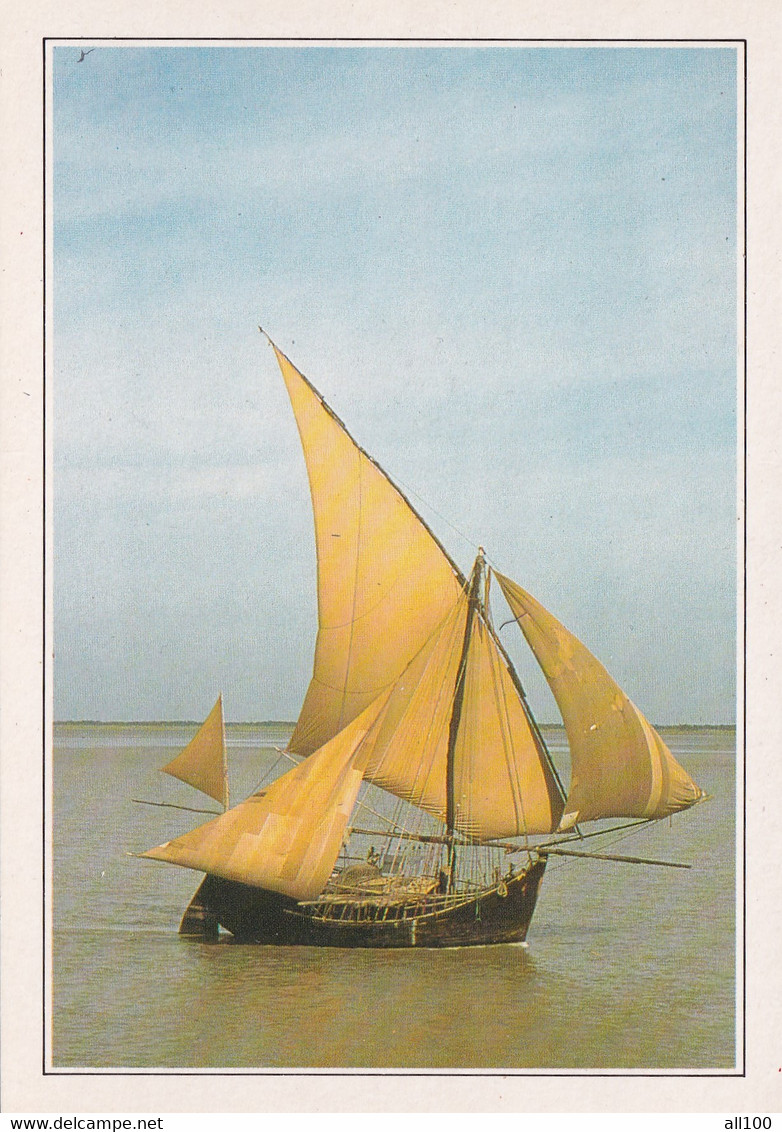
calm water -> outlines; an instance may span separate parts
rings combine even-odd
[[[440,951],[372,951],[248,946],[182,940],[176,933],[181,915],[201,876],[191,872],[126,856],[190,829],[208,816],[135,805],[132,797],[210,806],[189,788],[156,771],[195,730],[173,725],[68,725],[55,729],[52,1066],[62,1067],[277,1068],[732,1068],[735,1062],[734,732],[721,730],[668,731],[664,735],[671,749],[713,800],[616,845],[615,852],[690,862],[690,871],[551,858],[526,945]],[[249,793],[279,756],[270,745],[286,742],[288,730],[276,725],[240,725],[227,732],[234,799]],[[560,766],[561,734],[552,729],[549,741]]]

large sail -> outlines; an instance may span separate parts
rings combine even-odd
[[[224,814],[186,834],[149,850],[141,855],[287,895],[301,901],[313,898],[321,892],[338,857],[345,829],[362,781],[361,744],[383,703],[373,705],[319,751],[257,793]]]
[[[160,769],[164,772],[185,782],[218,801],[227,809],[228,803],[228,789],[222,696],[220,695],[210,713],[190,743],[171,761]]]
[[[344,427],[305,378],[275,346],[275,351],[290,397],[305,454],[314,512],[318,569],[318,634],[312,679],[288,749],[306,755],[322,746],[395,682],[449,612],[462,590],[464,579],[415,511],[383,472],[354,442]]]
[[[563,810],[563,801],[552,771],[532,731],[528,718],[504,660],[485,622],[478,617],[474,624],[467,661],[462,720],[454,749],[456,826],[475,837],[496,838],[554,831],[559,823]]]
[[[454,829],[479,840],[554,831],[562,814],[562,800],[552,773],[537,744],[510,673],[482,617],[475,617],[467,655],[463,703],[454,748]],[[446,821],[446,774],[450,725],[468,609],[468,598],[464,591],[446,621],[409,667],[390,696],[368,743],[366,778]]]
[[[550,686],[562,714],[571,753],[571,780],[563,825],[606,817],[633,817],[660,818],[691,806],[704,795],[666,747],[659,735],[587,648],[539,603],[512,580],[496,574],[511,609]]]

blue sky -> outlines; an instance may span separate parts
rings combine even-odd
[[[259,322],[319,388],[361,443],[401,482],[460,563],[469,568],[477,544],[579,635],[654,722],[730,722],[735,710],[736,530],[736,52],[733,48],[98,47],[78,64],[79,47],[54,48],[54,363],[50,389],[54,433],[56,717],[61,718],[201,718],[222,688],[229,719],[295,718],[309,677],[315,629],[314,550],[306,476],[290,408]],[[543,719],[555,719],[555,710],[509,628],[502,630]]]

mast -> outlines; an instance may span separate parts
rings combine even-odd
[[[455,793],[455,751],[464,698],[467,663],[474,620],[479,607],[479,596],[483,577],[484,561],[484,549],[480,546],[472,571],[468,596],[468,605],[462,649],[454,692],[454,697],[450,721],[446,765],[446,823],[448,843],[447,888],[449,892],[453,890],[456,858],[455,853],[455,832],[456,816]]]

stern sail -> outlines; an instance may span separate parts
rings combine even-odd
[[[571,781],[562,828],[568,828],[577,822],[609,817],[661,818],[691,806],[705,795],[676,760],[659,735],[590,651],[536,600],[513,581],[497,573],[501,589],[551,689],[563,717],[571,754]]]

